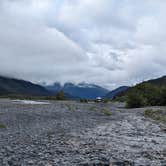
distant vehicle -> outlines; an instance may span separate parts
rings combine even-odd
[[[97,102],[101,102],[102,100],[102,98],[101,97],[97,97],[96,100]]]

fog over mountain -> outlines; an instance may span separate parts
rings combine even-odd
[[[162,0],[142,0],[138,1],[128,0],[122,0],[120,1],[114,0],[50,0],[0,0],[0,75],[13,77],[28,80],[37,83],[45,82],[51,84],[57,81],[62,83],[69,82],[77,83],[81,82],[94,83],[112,89],[122,85],[131,85],[137,82],[165,75],[166,67],[166,33],[165,29],[166,25],[166,1]]]

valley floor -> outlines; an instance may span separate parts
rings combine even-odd
[[[122,108],[123,104],[117,103],[104,104],[98,103],[93,103],[85,104],[77,102],[68,101],[60,102],[29,102],[13,101],[6,99],[0,99],[0,165],[5,166],[80,166],[141,166],[166,166],[166,125],[160,123],[150,119],[146,119],[143,115],[143,113],[146,108],[136,109],[126,109]],[[164,107],[153,107],[153,109],[162,109],[166,110]]]

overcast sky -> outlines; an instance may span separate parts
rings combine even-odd
[[[131,85],[137,82],[151,78],[158,77],[166,74],[166,0],[74,0],[0,0],[0,75],[10,76],[28,80],[35,82],[46,82],[50,84],[54,82],[59,81],[63,83],[71,81],[76,83],[81,82],[95,83],[112,89],[121,85]]]

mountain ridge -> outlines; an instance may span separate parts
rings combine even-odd
[[[107,94],[106,94],[104,98],[111,99],[112,99],[118,95],[119,94],[126,91],[131,87],[128,86],[121,86],[111,91]]]
[[[23,95],[40,96],[46,96],[51,95],[51,92],[50,92],[43,87],[37,84],[32,83],[32,82],[19,79],[12,78],[3,76],[0,76],[0,95]]]
[[[72,96],[74,96],[81,99],[85,98],[86,99],[96,99],[98,97],[103,97],[110,91],[100,86],[94,84],[82,83],[76,84],[69,82],[68,82],[63,85],[63,86],[59,83],[55,83],[51,86],[46,86],[46,89],[52,91],[52,92],[56,92],[62,90],[63,90],[65,94],[66,93]]]

